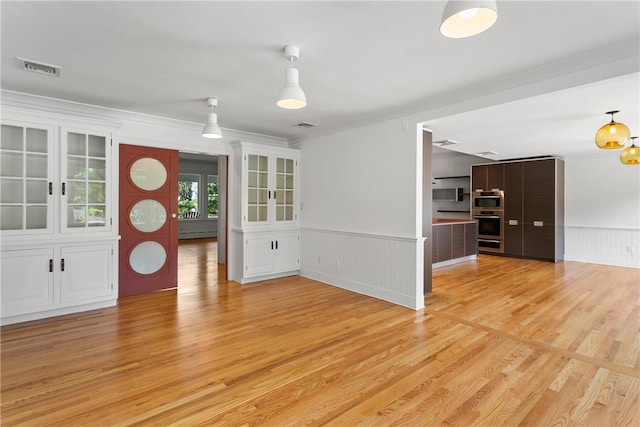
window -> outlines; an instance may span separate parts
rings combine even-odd
[[[178,192],[178,214],[180,219],[198,218],[200,216],[198,199],[200,183],[200,174],[195,174],[179,173]]]
[[[218,213],[218,179],[217,175],[207,175],[207,195],[208,217],[210,218],[217,217]]]

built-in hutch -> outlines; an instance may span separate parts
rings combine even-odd
[[[113,223],[114,211],[112,192],[114,158],[112,136],[118,130],[116,126],[101,122],[85,121],[51,113],[34,112],[18,109],[4,108],[1,127],[0,156],[0,232],[2,243],[0,255],[1,281],[1,307],[2,325],[115,305],[117,297],[117,286],[113,286],[117,270],[117,231]]]
[[[232,191],[235,202],[234,212],[239,213],[233,219],[231,232],[235,250],[235,263],[230,274],[230,279],[243,283],[297,274],[300,267],[300,237],[298,215],[298,178],[299,154],[297,150],[244,142],[233,142],[232,146],[233,150],[233,166],[235,187]]]

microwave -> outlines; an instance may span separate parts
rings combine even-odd
[[[504,192],[501,190],[493,190],[491,191],[476,191],[472,193],[472,209],[504,210]]]

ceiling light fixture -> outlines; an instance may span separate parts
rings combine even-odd
[[[202,136],[208,138],[222,138],[222,132],[220,128],[217,123],[217,115],[214,111],[214,109],[218,104],[217,98],[210,97],[206,99],[207,105],[211,107],[211,111],[208,116],[208,120],[202,132]]]
[[[611,114],[611,121],[600,128],[596,133],[595,140],[596,145],[601,149],[618,149],[624,147],[627,141],[630,136],[630,132],[627,126],[621,123],[614,122],[613,115],[620,112],[616,110],[605,112],[605,114]]]
[[[631,145],[623,150],[620,156],[620,160],[623,164],[628,165],[640,165],[640,147],[635,146],[635,140],[639,137],[635,136],[630,138],[631,140]]]
[[[476,35],[481,33],[492,27],[497,20],[497,6],[495,0],[449,0],[446,5],[443,11],[440,29],[441,34],[450,38],[464,38]]]
[[[284,52],[286,59],[290,61],[290,66],[286,69],[285,76],[285,83],[280,93],[277,103],[278,106],[285,109],[299,109],[304,108],[307,104],[305,95],[299,84],[299,76],[298,69],[293,67],[293,61],[299,59],[299,50],[298,46],[288,45],[284,47]]]

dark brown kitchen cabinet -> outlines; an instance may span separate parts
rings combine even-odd
[[[495,163],[493,164],[473,165],[472,168],[471,179],[472,183],[471,187],[471,191],[489,191],[497,189],[503,190],[504,186],[504,163]]]
[[[523,171],[523,162],[513,162],[504,164],[504,227],[503,246],[505,255],[522,256],[523,252]]]
[[[436,246],[434,250],[435,256],[435,262],[439,262],[447,260],[452,259],[451,253],[452,245],[452,226],[448,224],[446,225],[440,225],[435,228],[436,242]]]
[[[504,234],[503,239],[504,255],[557,261],[563,259],[564,247],[564,163],[561,159],[547,158],[533,160],[505,163],[504,216]]]
[[[477,255],[477,222],[473,222],[433,224],[432,233],[432,262],[436,263],[469,256]]]
[[[477,255],[478,251],[478,226],[476,221],[464,224],[464,256],[468,256]]]

